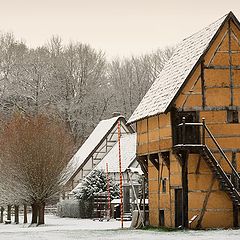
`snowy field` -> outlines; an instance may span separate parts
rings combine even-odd
[[[197,231],[188,231],[166,232],[157,232],[155,231],[120,229],[120,222],[117,221],[103,222],[79,219],[61,218],[51,215],[46,215],[46,225],[38,227],[28,227],[30,226],[21,224],[17,225],[13,224],[10,225],[0,224],[0,240],[32,240],[36,239],[41,240],[75,240],[79,239],[92,240],[146,240],[157,240],[162,239],[167,240],[171,240],[175,239],[180,240],[184,239],[189,240],[202,240],[211,239],[224,240],[233,239],[235,240],[240,239],[240,230]],[[128,228],[131,222],[124,222],[124,227]]]

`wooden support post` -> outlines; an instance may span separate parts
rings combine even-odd
[[[182,227],[183,229],[187,229],[188,227],[188,153],[189,152],[185,151],[181,153],[182,161]]]
[[[108,208],[107,215],[108,221],[111,217],[111,199],[110,186],[110,182],[108,170],[108,163],[106,163],[106,171],[107,185],[108,201]],[[129,202],[129,199],[128,200]]]
[[[183,126],[182,124],[182,144],[185,144],[185,140],[186,128],[185,122],[186,120],[184,116],[182,119]]]
[[[203,123],[202,128],[202,144],[205,145],[205,118],[202,118],[202,125]]]
[[[205,88],[205,84],[204,69],[204,60],[202,60],[201,63],[201,83],[202,99],[202,105],[203,109],[205,108],[206,104]]]
[[[143,227],[145,226],[144,223],[144,219],[141,212],[139,203],[138,202],[137,194],[136,193],[133,183],[132,178],[129,171],[130,171],[128,168],[127,172],[130,182],[134,196],[136,203],[138,211],[141,221]]]
[[[143,174],[142,179],[142,188],[143,202],[143,217],[144,227],[146,224],[146,204],[145,206],[146,202],[145,204],[146,199],[145,192],[145,177]]]
[[[231,32],[230,19],[228,22],[228,33],[229,51],[228,50],[229,54],[229,71],[230,87],[230,103],[232,107],[233,105],[233,77],[232,62],[232,47],[231,36]]]
[[[158,216],[159,216],[158,218],[159,222],[159,226],[162,226],[162,223],[160,221],[160,215],[161,203],[160,205],[161,199],[161,188],[162,182],[163,168],[164,164],[163,166],[163,161],[161,161],[161,166],[160,173],[158,175],[158,184],[159,182],[158,187]]]
[[[233,226],[234,228],[238,228],[239,226],[239,222],[238,217],[239,209],[238,205],[237,205],[233,203]],[[232,164],[235,169],[237,168],[236,153],[237,152],[232,152]],[[235,174],[233,172],[231,176],[231,177],[233,185],[236,187],[238,183],[238,179],[237,179]]]
[[[117,127],[118,131],[118,150],[119,164],[119,168],[120,184],[120,210],[121,216],[120,214],[121,220],[121,228],[123,228],[123,197],[122,180],[123,180],[122,177],[122,169],[121,152],[121,124],[119,120],[118,123]]]

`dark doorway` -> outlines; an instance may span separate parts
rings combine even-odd
[[[182,128],[177,126],[182,122],[183,117],[185,117],[185,122],[188,123],[194,123],[199,122],[199,118],[197,112],[195,111],[182,112],[174,111],[174,113],[172,116],[172,122],[174,141],[174,145],[183,143],[182,142]],[[185,129],[185,144],[196,144],[200,143],[200,131],[199,126],[186,126]]]
[[[165,225],[164,214],[164,210],[159,210],[159,224],[160,226],[164,226]]]
[[[182,189],[175,189],[175,227],[183,226],[182,225]]]

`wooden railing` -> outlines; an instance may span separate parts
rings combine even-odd
[[[199,144],[191,144],[185,142],[186,138],[186,127],[189,126],[196,127],[200,127],[202,131],[201,132],[201,138],[200,136],[201,141],[200,143],[203,147],[206,146],[206,133],[207,133],[209,137],[217,148],[219,152],[228,165],[232,170],[233,174],[236,176],[240,183],[240,177],[238,173],[232,164],[229,160],[219,144],[216,139],[207,126],[205,122],[205,118],[202,118],[202,122],[200,123],[186,123],[186,120],[184,116],[182,119],[182,123],[177,126],[180,128],[182,128],[182,135],[181,133],[182,140],[182,144],[179,145],[181,145],[191,147],[191,146],[193,147],[197,145],[199,146]]]

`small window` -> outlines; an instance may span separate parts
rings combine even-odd
[[[227,122],[230,123],[239,123],[238,111],[234,110],[228,110],[227,113]]]
[[[162,181],[162,193],[166,193],[166,183],[167,179],[165,177]]]

